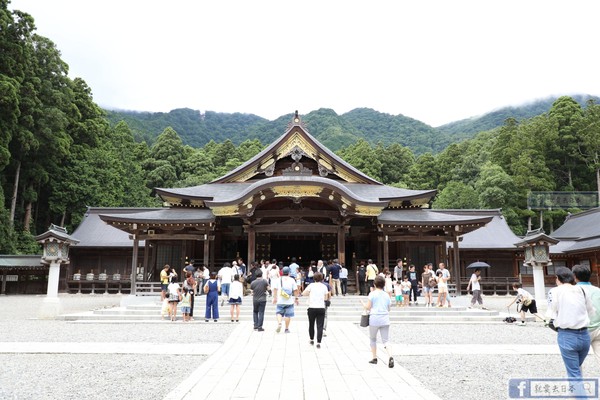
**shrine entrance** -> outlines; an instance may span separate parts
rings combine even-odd
[[[314,235],[310,236],[288,235],[277,235],[271,239],[271,256],[279,261],[283,261],[286,266],[291,262],[291,257],[296,257],[297,262],[300,266],[305,267],[309,265],[310,261],[316,261],[321,259],[321,238]]]

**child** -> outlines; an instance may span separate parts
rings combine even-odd
[[[521,283],[513,283],[513,290],[517,291],[517,295],[513,301],[506,307],[510,308],[510,306],[516,302],[520,305],[520,310],[518,305],[517,308],[520,312],[521,320],[520,326],[526,326],[525,317],[525,313],[528,311],[536,317],[546,323],[545,319],[538,315],[536,301],[529,292],[523,289]]]
[[[410,297],[410,293],[412,285],[410,281],[409,282],[408,277],[409,276],[405,275],[401,284],[403,300],[403,304],[404,306],[408,306],[409,301]]]
[[[230,287],[229,298],[231,320],[231,322],[234,322],[234,313],[235,315],[235,322],[239,322],[240,308],[242,303],[243,291],[243,286],[241,282],[238,273],[234,277]]]
[[[299,289],[300,295],[298,296],[302,296],[303,286],[303,272],[299,267],[297,270],[296,282]]]
[[[394,285],[394,291],[396,303],[396,306],[399,307],[403,306],[403,302],[402,287],[400,281],[401,280],[396,280],[395,284]]]
[[[448,291],[447,280],[448,279],[444,277],[444,274],[442,270],[438,270],[437,272],[438,292],[438,303],[437,307],[449,307],[446,303]]]
[[[165,316],[168,315],[170,319],[171,316],[171,312],[170,309],[169,300],[167,296],[165,296],[165,297],[162,301],[161,317],[164,321]]]
[[[191,293],[187,287],[184,287],[183,291],[183,295],[181,297],[181,311],[183,315],[183,322],[185,322],[190,321],[191,303]]]
[[[393,285],[392,280],[391,273],[386,267],[385,272],[385,291],[390,297],[391,299],[393,296]]]
[[[177,312],[177,305],[180,300],[181,302],[181,290],[179,284],[175,282],[176,276],[171,277],[171,282],[168,287],[168,294],[169,294],[168,298],[170,309],[171,321],[175,321]]]

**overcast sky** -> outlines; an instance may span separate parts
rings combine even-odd
[[[34,17],[39,34],[53,40],[70,68],[70,77],[82,77],[92,89],[95,101],[103,107],[145,111],[167,111],[184,107],[206,111],[252,113],[271,120],[298,109],[301,115],[320,108],[330,108],[341,114],[361,106],[396,115],[402,114],[435,126],[481,114],[508,105],[516,105],[553,95],[572,94],[600,95],[598,18],[600,14],[600,1],[455,0],[363,1],[305,0],[301,1],[99,0],[12,0],[9,8],[25,11]]]

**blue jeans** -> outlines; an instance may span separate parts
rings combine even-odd
[[[261,301],[263,302],[253,302],[253,315],[254,329],[261,328],[262,328],[264,319],[264,315],[266,306],[266,301]]]
[[[230,295],[229,294],[230,283],[222,283],[221,286],[221,295],[226,296]]]
[[[587,329],[579,331],[571,330],[565,330],[559,328],[557,341],[567,372],[568,378],[582,378],[581,366],[583,363],[590,349],[590,337]]]

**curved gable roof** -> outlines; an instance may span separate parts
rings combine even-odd
[[[211,183],[243,182],[256,175],[264,172],[265,167],[288,155],[294,147],[298,147],[309,157],[329,170],[329,173],[335,174],[347,182],[351,180],[358,183],[381,185],[381,183],[360,171],[345,161],[319,142],[316,138],[309,134],[305,126],[297,114],[288,127],[286,132],[262,151],[246,162],[225,175],[212,181]]]

